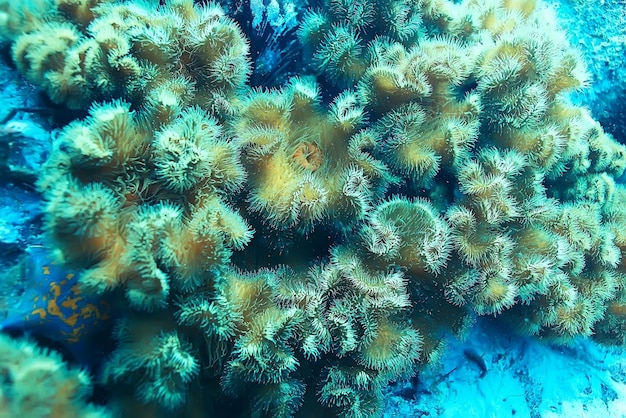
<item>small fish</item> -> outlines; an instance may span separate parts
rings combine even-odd
[[[483,378],[486,374],[488,370],[485,362],[483,356],[479,355],[476,351],[470,348],[466,348],[463,352],[464,357],[469,361],[475,364],[481,371],[479,378]]]

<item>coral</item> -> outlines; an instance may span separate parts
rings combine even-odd
[[[58,151],[46,162],[48,174],[40,179],[39,187],[47,193],[47,233],[58,244],[59,256],[64,262],[88,269],[80,277],[81,285],[101,291],[123,286],[132,305],[149,310],[166,305],[171,286],[188,292],[202,286],[208,279],[207,272],[225,267],[233,249],[241,249],[250,239],[251,231],[247,224],[224,200],[224,193],[240,187],[244,177],[236,146],[222,136],[217,122],[204,111],[194,107],[185,108],[154,132],[142,114],[134,114],[124,102],[93,106],[89,119],[68,125],[58,139]]]
[[[198,6],[187,0],[157,3],[110,1],[97,3],[50,1],[50,16],[44,20],[37,2],[30,15],[1,2],[3,32],[18,68],[60,105],[90,110],[86,117],[62,127],[38,185],[46,199],[45,226],[60,262],[83,270],[78,280],[84,292],[128,300],[113,338],[120,343],[106,363],[104,379],[112,393],[112,404],[124,415],[145,415],[290,417],[296,415],[358,417],[379,416],[385,384],[412,375],[441,356],[449,333],[462,337],[476,316],[489,315],[521,333],[564,343],[581,334],[612,345],[626,342],[625,187],[617,181],[626,168],[626,151],[583,108],[572,105],[567,94],[588,84],[583,61],[561,33],[551,12],[535,0],[320,1],[302,15],[297,35],[306,56],[299,73],[280,86],[249,86],[248,43],[236,24],[215,5]],[[255,2],[254,30],[268,24],[280,27],[277,4]],[[25,34],[14,32],[21,23]]]
[[[298,26],[298,14],[300,13],[298,1],[282,0],[252,0],[240,4],[236,9],[243,11],[249,6],[249,14],[236,18],[242,25],[250,41],[250,54],[254,59],[253,71],[250,78],[250,84],[254,86],[278,87],[283,84],[298,65],[300,52],[298,43],[293,35]]]
[[[106,380],[117,382],[131,375],[139,376],[140,382],[135,391],[139,400],[143,402],[155,402],[168,409],[176,409],[185,403],[186,391],[187,384],[197,376],[199,371],[199,365],[190,344],[179,336],[175,331],[167,332],[163,331],[163,323],[156,321],[147,322],[137,319],[131,323],[123,321],[118,324],[115,334],[120,346],[108,363],[104,374]]]
[[[365,120],[363,108],[359,106],[353,94],[346,92],[335,99],[326,113],[322,110],[317,84],[295,77],[285,89],[279,91],[255,92],[246,100],[242,101],[240,112],[243,116],[236,121],[235,132],[242,141],[244,162],[249,175],[248,182],[251,192],[249,197],[251,209],[258,212],[277,229],[295,228],[308,230],[321,221],[343,222],[347,224],[364,217],[372,201],[379,197],[392,180],[386,171],[386,167],[366,150],[378,141],[376,133],[361,128]]]
[[[49,96],[52,101],[76,109],[86,109],[95,101],[123,99],[141,107],[152,91],[176,76],[183,77],[193,94],[189,98],[191,104],[200,104],[224,112],[223,104],[244,85],[250,72],[247,42],[237,25],[217,6],[192,7],[193,2],[186,0],[171,1],[164,6],[148,2],[128,3],[105,0],[77,1],[44,0],[31,4],[30,14],[7,1],[0,5],[4,18],[0,31],[7,38],[13,40],[12,54],[17,66],[30,81],[40,86]],[[36,18],[45,12],[46,18]]]
[[[91,379],[88,373],[75,367],[71,367],[64,363],[60,354],[37,347],[33,342],[26,340],[15,340],[0,333],[0,371],[3,377],[0,387],[0,415],[5,417],[24,416],[35,418],[59,418],[63,417],[72,418],[106,418],[113,415],[103,408],[90,404],[85,400],[91,395]]]

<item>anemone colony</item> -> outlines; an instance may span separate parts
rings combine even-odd
[[[626,152],[584,109],[570,103],[567,93],[586,86],[585,66],[558,29],[552,12],[534,0],[327,0],[301,14],[297,34],[304,60],[284,85],[273,89],[248,87],[252,66],[248,41],[236,22],[217,5],[194,5],[192,1],[51,0],[5,1],[0,1],[0,32],[19,70],[59,105],[89,113],[61,129],[38,185],[46,200],[46,229],[61,261],[84,270],[79,280],[85,292],[118,292],[131,305],[115,328],[117,347],[105,364],[102,379],[111,391],[111,408],[126,416],[218,416],[225,407],[231,416],[322,416],[367,417],[380,415],[382,387],[410,375],[442,354],[444,333],[462,334],[476,315],[493,315],[518,332],[562,342],[581,334],[610,345],[626,342],[626,189],[615,181],[626,169]]]

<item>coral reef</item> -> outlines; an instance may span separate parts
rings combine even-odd
[[[87,116],[62,128],[37,186],[46,198],[45,226],[60,262],[83,270],[78,280],[82,291],[125,298],[129,305],[113,334],[118,346],[105,364],[102,379],[111,389],[111,406],[125,416],[226,416],[378,416],[382,403],[382,388],[439,359],[446,333],[463,335],[477,315],[492,315],[519,332],[563,343],[582,334],[613,345],[626,343],[626,240],[625,187],[615,181],[626,170],[626,151],[585,110],[570,103],[567,93],[587,86],[586,73],[580,55],[570,47],[550,10],[533,0],[322,1],[305,13],[296,34],[307,55],[302,74],[275,89],[246,87],[251,66],[245,36],[217,5],[198,6],[190,0],[151,2],[41,0],[27,10],[7,1],[0,2],[2,32],[18,68],[57,104],[89,111]]]
[[[237,25],[217,6],[195,8],[190,1],[169,1],[165,7],[159,7],[157,2],[116,2],[108,0],[77,1],[73,0],[39,0],[20,3],[4,2],[0,6],[0,18],[3,22],[0,37],[13,41],[12,56],[19,70],[25,74],[28,80],[40,86],[54,103],[61,103],[72,109],[82,109],[97,101],[123,98],[137,105],[152,106],[166,99],[157,87],[171,83],[185,84],[185,104],[202,103],[224,112],[229,111],[223,107],[243,85],[250,71],[247,42]]]
[[[7,336],[0,334],[0,371],[3,377],[0,387],[0,416],[7,417],[26,416],[34,418],[107,418],[113,416],[102,407],[95,406],[85,402],[91,393],[91,380],[89,375],[81,369],[66,366],[59,354],[40,349],[32,342],[25,340],[14,340]]]
[[[605,0],[601,2],[599,8],[596,2],[585,0],[573,0],[565,3],[556,1],[550,2],[558,11],[562,26],[569,35],[571,43],[577,45],[587,59],[592,89],[587,89],[577,94],[577,102],[581,103],[590,108],[591,113],[602,125],[605,130],[615,136],[618,141],[624,143],[626,136],[626,111],[624,98],[626,94],[626,72],[622,63],[626,47],[626,11],[623,3],[619,0]]]

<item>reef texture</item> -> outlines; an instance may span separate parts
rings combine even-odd
[[[58,353],[41,349],[33,342],[25,340],[14,340],[0,333],[0,371],[2,378],[0,385],[0,417],[54,418],[74,417],[95,418],[111,418],[112,416],[105,408],[92,405],[86,402],[92,391],[91,380],[89,374],[75,367],[68,367]]]
[[[615,181],[626,169],[626,151],[585,110],[570,103],[567,94],[586,85],[584,64],[559,30],[552,12],[534,0],[407,0],[327,1],[303,14],[297,35],[307,55],[302,72],[277,90],[245,87],[252,63],[244,33],[217,5],[195,6],[191,0],[149,1],[46,0],[25,2],[0,1],[0,30],[19,69],[57,104],[90,112],[61,130],[37,185],[46,198],[45,226],[60,261],[84,270],[78,279],[84,292],[117,292],[130,305],[114,331],[118,346],[106,362],[102,380],[112,391],[111,407],[126,416],[243,416],[266,417],[313,416],[370,417],[380,414],[384,385],[412,374],[441,354],[446,333],[463,334],[476,315],[492,315],[519,332],[563,343],[580,334],[608,344],[625,344],[626,333],[626,189]]]

